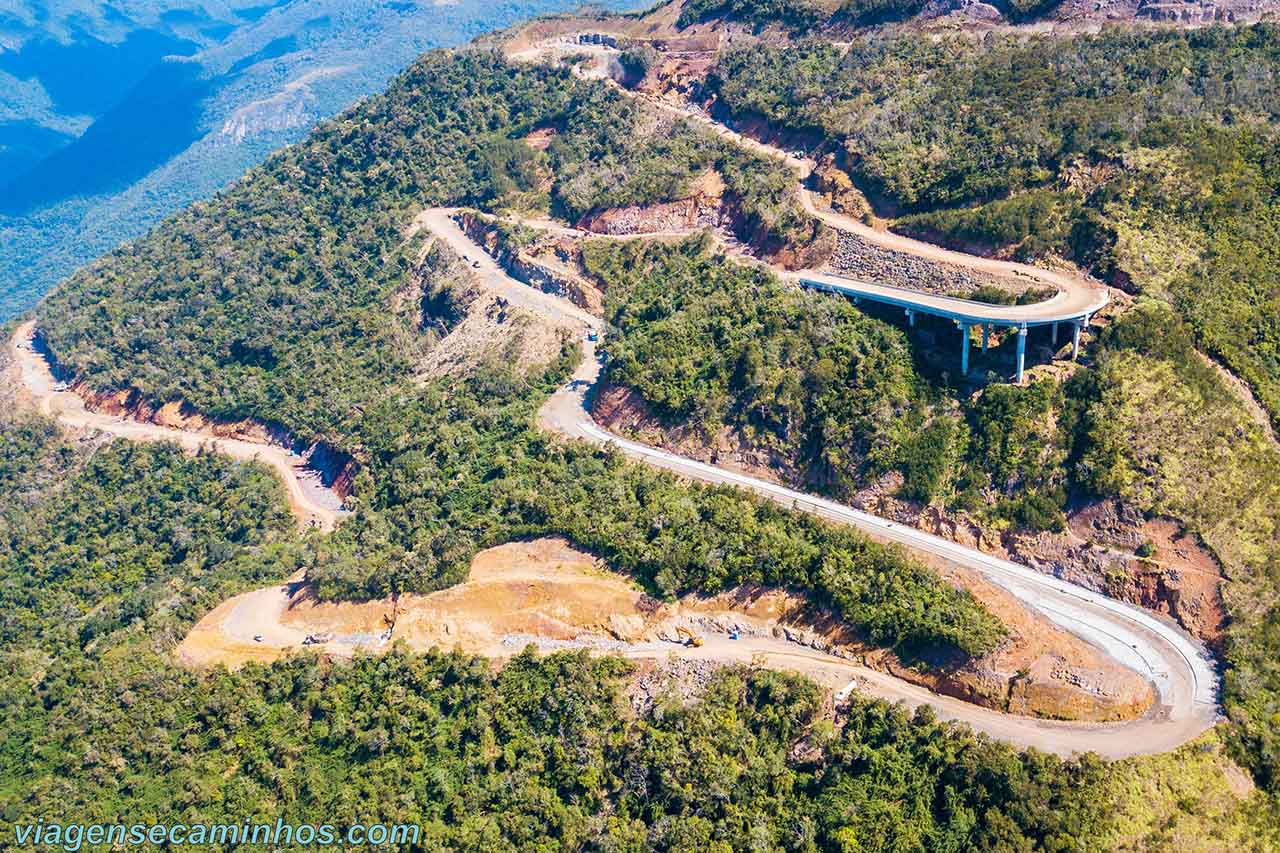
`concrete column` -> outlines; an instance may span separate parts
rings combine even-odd
[[[1052,337],[1051,342],[1054,347],[1056,347],[1058,342],[1058,323],[1054,322],[1052,325]]]
[[[962,338],[962,374],[966,376],[968,372],[969,352],[969,332],[970,326],[966,324],[959,324]]]
[[[988,349],[988,341],[990,328],[990,324],[986,324],[984,323],[982,327],[982,351],[985,353]]]
[[[1072,326],[1072,353],[1071,357],[1073,361],[1077,359],[1078,355],[1080,337],[1082,325],[1080,321],[1073,321]]]
[[[1016,384],[1021,384],[1024,376],[1025,352],[1026,339],[1028,331],[1026,324],[1019,325],[1017,343],[1017,353]]]
[[[909,327],[915,327],[915,312],[910,309],[906,309],[905,313],[908,320]]]

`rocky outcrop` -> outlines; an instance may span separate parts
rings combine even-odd
[[[1115,500],[1089,502],[1069,509],[1067,530],[1060,533],[986,529],[967,513],[949,513],[936,506],[922,506],[893,497],[901,478],[891,474],[878,483],[858,492],[849,503],[857,508],[1032,567],[1044,573],[1168,616],[1189,632],[1220,652],[1226,616],[1220,593],[1221,567],[1210,551],[1172,518],[1146,518],[1142,513]]]
[[[817,605],[807,595],[747,584],[713,596],[688,596],[681,600],[679,610],[654,627],[657,638],[680,643],[677,625],[700,635],[768,636],[863,665],[946,695],[996,710],[1044,718],[1101,721],[1135,719],[1151,707],[1156,695],[1151,684],[1101,655],[1078,639],[1060,633],[1023,611],[1019,615],[1005,608],[1000,613],[1012,635],[998,650],[981,658],[940,661],[929,669],[905,664],[893,651],[869,645],[832,611]]]
[[[826,154],[821,158],[812,174],[815,189],[822,202],[832,209],[858,218],[862,218],[872,213],[869,203],[855,185],[848,173],[839,167],[833,154]]]

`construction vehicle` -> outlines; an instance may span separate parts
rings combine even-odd
[[[333,640],[334,634],[330,631],[313,634],[308,634],[303,641],[303,645],[324,644]]]
[[[682,626],[677,626],[676,631],[677,635],[683,638],[683,645],[694,648],[702,647],[704,642],[701,636],[694,633],[688,629]]]

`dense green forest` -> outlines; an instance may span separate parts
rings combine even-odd
[[[454,653],[393,651],[344,663],[305,655],[269,666],[191,672],[172,663],[173,642],[222,597],[283,577],[317,541],[298,538],[269,472],[211,455],[187,456],[171,446],[65,444],[47,422],[0,418],[0,481],[11,496],[0,508],[0,590],[5,606],[0,651],[0,837],[7,846],[15,823],[34,819],[98,822],[381,822],[421,824],[424,849],[473,850],[1068,850],[1106,848],[1133,838],[1156,846],[1179,830],[1209,832],[1264,849],[1276,826],[1257,798],[1221,811],[1198,787],[1222,788],[1202,763],[1213,743],[1185,748],[1166,763],[1073,761],[1017,751],[951,724],[856,697],[833,720],[825,693],[801,678],[750,668],[720,670],[691,704],[672,694],[646,713],[633,712],[624,692],[632,663],[565,652],[540,659],[525,651],[495,673],[487,661]],[[1179,798],[1169,810],[1143,793],[1156,777]]]
[[[788,29],[799,30],[814,27],[826,18],[819,4],[810,0],[685,0],[677,23],[681,28],[709,20],[731,20],[761,27],[771,24],[780,24]]]
[[[891,209],[910,214],[901,220],[905,230],[946,242],[1015,250],[1026,256],[1063,255],[1128,288],[1167,299],[1191,322],[1201,348],[1220,358],[1252,387],[1280,424],[1280,279],[1275,275],[1280,247],[1280,142],[1280,27],[1264,25],[1157,32],[1109,30],[1095,36],[1069,38],[990,35],[979,42],[963,37],[927,39],[911,35],[865,37],[845,52],[819,42],[787,48],[750,47],[727,52],[707,83],[722,105],[739,114],[758,114],[783,127],[818,131],[835,145],[856,180]]]
[[[1091,362],[1064,384],[1045,378],[1024,387],[994,384],[975,397],[949,397],[915,370],[910,340],[900,329],[860,313],[843,300],[787,289],[766,273],[708,254],[705,244],[643,245],[596,242],[583,253],[590,268],[607,284],[609,316],[617,332],[607,342],[609,379],[637,390],[659,416],[674,424],[702,424],[709,434],[731,424],[754,444],[791,455],[800,479],[836,495],[894,467],[904,474],[902,494],[1022,528],[1057,529],[1072,498],[1118,497],[1150,515],[1172,516],[1201,538],[1221,560],[1230,580],[1224,595],[1230,612],[1226,705],[1234,722],[1235,748],[1267,787],[1280,783],[1280,639],[1272,629],[1280,618],[1280,571],[1274,546],[1280,523],[1280,451],[1245,406],[1195,350],[1193,330],[1163,302],[1143,299],[1103,332]]]
[[[277,477],[263,467],[238,465],[211,453],[190,457],[175,447],[118,442],[95,452],[65,442],[49,421],[5,417],[0,423],[0,484],[7,498],[0,506],[0,641],[10,656],[20,648],[71,652],[118,633],[146,633],[160,648],[174,643],[198,616],[243,588],[277,579],[291,565],[301,566],[303,553]]]
[[[770,25],[777,25],[792,33],[803,34],[821,28],[832,33],[852,27],[861,28],[902,21],[913,17],[924,9],[926,0],[844,0],[840,2],[813,0],[685,0],[678,22],[682,28],[701,22],[728,20],[750,25],[758,31]],[[1029,19],[1057,2],[1025,2],[1019,0],[995,3],[1014,20]]]
[[[980,43],[961,38],[925,39],[904,35],[858,39],[847,53],[819,44],[735,50],[723,57],[709,84],[721,103],[738,114],[760,114],[779,126],[818,132],[836,146],[843,164],[884,205],[902,212],[901,227],[931,239],[1036,257],[1062,255],[1148,298],[1105,333],[1092,365],[1061,388],[987,389],[972,411],[967,449],[994,477],[1003,467],[998,452],[1012,450],[1048,475],[1037,495],[1009,515],[1019,525],[1050,525],[1066,495],[1118,496],[1148,513],[1174,516],[1212,547],[1230,580],[1223,593],[1231,616],[1226,692],[1236,750],[1266,787],[1280,786],[1280,679],[1274,663],[1280,653],[1280,587],[1275,557],[1280,468],[1275,445],[1196,348],[1216,356],[1249,384],[1275,423],[1280,422],[1280,294],[1275,273],[1280,247],[1280,146],[1277,141],[1280,29],[1262,26],[1165,32],[1106,31],[1096,36],[1061,38],[988,35]],[[1039,437],[983,434],[1009,416],[1012,404],[1050,430]],[[955,480],[955,505],[971,506],[963,476]]]
[[[1096,365],[1075,375],[1066,385],[1068,401],[1063,418],[1075,431],[1072,474],[1082,489],[1121,497],[1148,513],[1173,516],[1201,538],[1219,558],[1228,579],[1222,593],[1230,615],[1223,703],[1234,725],[1230,730],[1236,750],[1261,783],[1274,792],[1280,788],[1280,597],[1280,566],[1275,545],[1280,523],[1280,450],[1212,367],[1195,351],[1193,331],[1162,303],[1147,300],[1104,333]]]
[[[787,460],[796,482],[842,498],[890,470],[902,471],[905,496],[924,501],[936,498],[964,508],[1040,528],[1061,526],[1066,498],[1064,459],[1070,443],[1059,440],[1054,421],[1062,398],[1051,381],[1024,388],[994,386],[975,401],[943,392],[920,366],[914,343],[899,327],[861,312],[845,299],[786,287],[764,268],[743,266],[711,252],[705,239],[676,244],[591,242],[584,249],[584,265],[605,285],[607,317],[616,333],[606,341],[608,380],[637,390],[656,415],[669,425],[695,424],[709,437],[726,425],[735,427],[748,447],[768,450]]]
[[[403,591],[425,591],[461,582],[476,550],[523,535],[563,534],[641,580],[660,596],[718,590],[747,581],[810,590],[874,642],[896,648],[902,655],[946,659],[951,649],[975,656],[991,650],[1003,636],[1003,628],[966,593],[939,582],[935,574],[898,548],[876,544],[851,528],[829,525],[731,489],[690,485],[640,464],[625,463],[619,453],[555,441],[534,427],[534,411],[567,374],[567,358],[542,373],[520,379],[509,364],[491,364],[464,381],[442,381],[420,390],[390,390],[366,413],[361,425],[368,475],[359,479],[355,514],[318,548],[307,574],[324,598],[371,598]]]
[[[543,371],[491,363],[465,378],[415,386],[401,319],[387,308],[415,266],[402,229],[428,204],[516,205],[574,216],[597,207],[676,198],[703,169],[717,168],[749,216],[787,242],[814,234],[786,192],[786,170],[727,150],[684,124],[659,125],[620,95],[556,69],[508,65],[491,52],[426,56],[392,85],[226,191],[80,272],[39,311],[51,348],[63,365],[99,388],[135,387],[157,401],[183,398],[215,417],[253,417],[329,441],[362,461],[352,517],[332,535],[300,542],[286,527],[262,473],[161,449],[109,448],[87,463],[36,423],[6,431],[0,473],[33,497],[7,508],[4,638],[59,633],[66,657],[6,652],[4,778],[26,780],[1,790],[30,804],[89,802],[122,761],[137,775],[122,795],[234,810],[248,803],[358,815],[399,779],[398,738],[416,743],[412,774],[445,845],[530,847],[559,832],[601,849],[741,847],[757,831],[764,846],[1026,849],[1022,835],[1051,850],[1108,829],[1097,806],[1102,775],[1090,761],[1068,765],[994,746],[926,720],[859,703],[837,736],[808,711],[786,723],[760,690],[811,707],[811,686],[745,672],[725,676],[722,699],[638,722],[616,718],[619,665],[564,657],[520,663],[509,682],[460,657],[400,655],[341,667],[306,661],[207,677],[173,673],[161,644],[228,592],[303,568],[326,598],[436,589],[461,580],[476,549],[528,534],[563,533],[665,596],[753,581],[808,589],[874,641],[927,661],[990,651],[1003,636],[998,620],[902,552],[729,490],[692,487],[601,450],[564,445],[533,428],[534,412],[578,356],[572,346]],[[1158,181],[1110,177],[1078,197],[1066,227],[1041,200],[1015,205],[1022,192],[1057,192],[1054,176],[1081,161],[1149,177],[1184,150],[1147,133],[1195,133],[1228,147],[1212,194],[1185,202],[1217,223],[1254,222],[1260,245],[1231,254],[1223,230],[1216,314],[1196,315],[1187,296],[1213,254],[1198,255],[1161,287],[1133,276],[1152,296],[1114,324],[1070,383],[991,388],[973,401],[957,399],[920,370],[907,335],[836,300],[790,292],[768,277],[707,254],[705,246],[589,248],[586,261],[611,284],[613,378],[639,387],[667,416],[730,423],[791,452],[838,490],[891,467],[904,472],[906,493],[1038,528],[1059,525],[1068,495],[1117,495],[1147,511],[1179,517],[1219,555],[1231,579],[1226,708],[1232,749],[1269,792],[1280,788],[1280,592],[1274,550],[1280,469],[1273,443],[1195,351],[1235,309],[1254,319],[1269,292],[1248,267],[1275,247],[1254,219],[1276,169],[1257,115],[1237,115],[1245,76],[1225,73],[1180,126],[1137,109],[1152,98],[1107,78],[1097,84],[1146,125],[1076,140],[1073,109],[1089,127],[1106,116],[1056,101],[1034,145],[1000,145],[945,112],[918,111],[936,134],[962,134],[942,159],[853,128],[873,87],[985,77],[962,65],[939,77],[887,73],[929,56],[976,56],[950,40],[908,49],[890,41],[854,45],[852,53],[885,72],[871,81],[833,52],[731,54],[717,84],[727,104],[838,137],[860,176],[920,215],[967,202],[1009,203],[1015,225],[988,209],[1004,237],[1044,224],[1043,247],[1108,247],[1089,262],[1137,256],[1145,227],[1118,228],[1130,196],[1174,191]],[[730,717],[729,744],[706,747],[740,773],[707,781],[703,762],[635,782],[621,769],[652,740],[679,740]],[[1271,31],[1140,36],[1156,59],[1200,38],[1219,46],[1224,68],[1247,49],[1266,57]],[[128,749],[103,750],[85,741],[96,708]],[[805,80],[849,95],[821,110],[788,88]],[[165,484],[165,502],[143,508],[133,468]],[[353,762],[368,770],[364,799],[335,782]],[[590,756],[565,756],[552,740],[575,730]],[[560,717],[538,715],[551,691],[576,698]],[[115,507],[96,530],[81,521],[95,499]],[[801,748],[802,741],[854,768],[842,776]],[[1009,41],[1006,72],[1020,82],[1020,45]],[[522,140],[543,127],[554,131],[545,152]],[[638,821],[674,834],[625,837]],[[841,829],[871,814],[874,836]],[[768,112],[771,91],[800,105]],[[1266,339],[1250,346],[1266,378]],[[978,169],[983,144],[1005,157]],[[965,234],[997,229],[974,214]],[[908,747],[898,732],[924,732]]]
[[[696,423],[710,436],[726,423],[739,427],[753,444],[775,449],[830,472],[830,489],[844,493],[859,483],[864,470],[888,468],[924,417],[921,384],[914,372],[905,336],[895,328],[861,314],[847,302],[784,286],[764,268],[738,265],[710,252],[709,237],[675,245],[593,241],[583,249],[586,269],[604,283],[607,296],[606,318],[618,333],[607,342],[608,380],[637,389],[655,412],[670,424]]]

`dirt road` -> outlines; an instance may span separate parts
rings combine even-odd
[[[181,430],[89,411],[81,397],[72,391],[54,391],[55,382],[47,362],[33,347],[34,320],[19,326],[9,343],[20,388],[30,396],[30,403],[43,414],[72,429],[98,430],[135,441],[170,441],[191,452],[207,447],[238,460],[259,462],[268,465],[279,475],[285,487],[290,507],[302,527],[315,526],[330,531],[342,516],[342,498],[319,483],[316,475],[305,468],[300,458],[283,447],[218,436],[204,432]]]
[[[599,45],[585,46],[559,41],[530,47],[511,55],[512,60],[545,61],[584,52],[592,55],[593,63],[583,77],[604,81],[621,94],[643,101],[668,114],[692,122],[748,151],[782,161],[798,175],[797,190],[802,207],[810,214],[834,229],[848,232],[876,246],[929,260],[1032,285],[1055,287],[1059,292],[1058,297],[1034,305],[1022,306],[980,305],[976,317],[1008,322],[1065,320],[1100,310],[1109,300],[1107,288],[1101,283],[1075,272],[1038,267],[967,254],[870,226],[860,220],[819,206],[812,191],[803,186],[816,167],[815,161],[730,129],[699,109],[621,87],[608,76],[608,64],[618,51]],[[818,274],[817,278],[837,285],[864,284],[843,276]],[[955,308],[921,292],[921,307]],[[812,271],[794,273],[779,271],[778,275],[795,280],[816,278]],[[882,285],[869,285],[866,295],[873,298],[881,294]],[[899,294],[913,294],[917,292],[892,287]]]
[[[451,250],[471,263],[479,281],[488,288],[501,294],[513,304],[551,320],[557,324],[583,329],[600,327],[601,320],[575,304],[530,287],[509,277],[493,258],[467,236],[453,219],[458,208],[429,208],[416,216],[410,228],[410,234],[426,229],[435,237],[443,241]]]
[[[531,645],[543,652],[582,649],[640,660],[676,659],[771,667],[798,672],[832,689],[840,699],[853,690],[908,706],[931,705],[941,718],[963,722],[994,737],[1066,756],[1089,749],[1111,759],[1171,749],[1195,728],[1168,722],[1160,715],[1118,724],[1068,723],[1012,716],[935,693],[864,665],[857,660],[821,651],[779,636],[774,629],[785,616],[766,606],[760,611],[747,604],[725,605],[704,598],[664,604],[656,613],[634,581],[610,571],[563,540],[552,538],[497,546],[477,554],[466,582],[434,593],[400,597],[393,639],[419,651],[455,648],[501,661]],[[184,664],[195,667],[270,662],[302,649],[305,636],[324,632],[333,638],[313,648],[327,655],[348,656],[360,649],[376,652],[391,645],[382,633],[390,602],[315,603],[296,575],[288,581],[232,598],[204,617],[183,641],[176,654]],[[685,625],[704,642],[699,648],[672,641],[675,625]],[[739,629],[735,640],[728,627]]]

